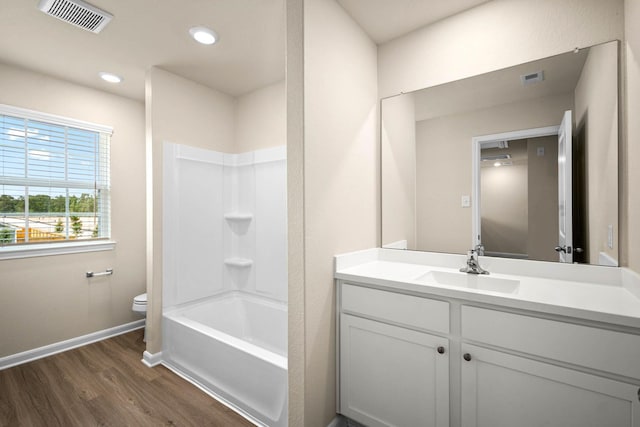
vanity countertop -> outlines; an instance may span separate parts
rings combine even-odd
[[[640,328],[640,275],[625,268],[527,261],[487,257],[480,257],[480,265],[491,273],[487,276],[471,275],[459,272],[459,268],[465,265],[466,256],[462,255],[406,251],[391,249],[374,248],[368,250],[335,256],[335,279],[368,284],[379,288],[494,305],[510,308],[528,310],[635,328]],[[460,282],[454,285],[448,283]]]

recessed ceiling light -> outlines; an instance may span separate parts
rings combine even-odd
[[[218,39],[217,34],[212,30],[205,27],[194,27],[189,30],[189,32],[191,35],[197,42],[208,45],[214,44]]]
[[[114,74],[106,72],[100,72],[99,75],[102,79],[110,83],[119,83],[123,81],[124,80],[120,77]]]

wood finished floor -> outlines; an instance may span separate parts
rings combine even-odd
[[[142,329],[106,340],[15,367],[0,371],[0,426],[224,426],[253,426],[249,422],[162,366],[148,368],[139,361],[145,348],[142,338]]]

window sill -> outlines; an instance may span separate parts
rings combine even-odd
[[[0,260],[27,258],[34,257],[79,253],[114,250],[116,243],[114,240],[88,240],[90,241],[47,244],[38,244],[18,246],[10,246],[0,247]]]

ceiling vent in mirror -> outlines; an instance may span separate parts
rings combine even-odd
[[[40,0],[38,7],[40,10],[49,15],[78,27],[94,33],[100,33],[114,16],[81,0]]]
[[[543,71],[539,71],[537,72],[531,73],[519,76],[521,77],[521,82],[523,85],[527,85],[532,83],[539,82],[544,80],[544,73]]]

